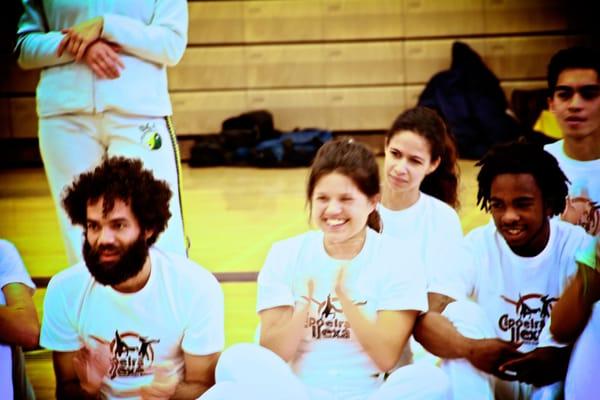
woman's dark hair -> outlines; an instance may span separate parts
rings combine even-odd
[[[103,211],[106,216],[113,208],[116,200],[120,200],[129,205],[142,231],[149,230],[153,231],[153,235],[146,241],[148,245],[153,244],[159,235],[166,227],[171,214],[169,210],[169,201],[172,195],[169,185],[164,181],[155,179],[151,171],[144,169],[141,160],[122,157],[114,157],[106,159],[98,166],[92,170],[81,174],[74,181],[63,193],[62,204],[73,224],[86,227],[87,221],[87,205],[103,198]]]
[[[379,172],[377,163],[374,155],[367,147],[348,138],[344,138],[327,142],[318,151],[312,165],[307,185],[307,201],[310,206],[312,203],[312,196],[317,182],[324,176],[334,172],[339,173],[351,179],[360,191],[369,198],[380,194],[380,189]],[[381,232],[383,227],[381,219],[378,212],[375,208],[368,218],[367,225],[376,231]]]
[[[458,208],[459,204],[458,195],[459,173],[457,161],[457,152],[455,142],[447,130],[446,125],[440,116],[433,110],[426,107],[417,107],[406,110],[398,116],[386,134],[385,144],[386,148],[394,136],[402,131],[408,131],[418,134],[428,142],[430,147],[431,162],[441,160],[436,170],[426,176],[421,183],[420,190],[446,203],[454,208]]]
[[[568,191],[568,179],[560,168],[556,159],[539,145],[527,142],[522,138],[517,141],[494,146],[476,165],[481,167],[477,177],[478,184],[477,203],[482,210],[490,211],[491,185],[496,176],[503,174],[528,174],[532,175],[541,192],[545,207],[550,208],[552,215],[558,215],[564,210]]]

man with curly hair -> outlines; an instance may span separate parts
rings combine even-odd
[[[171,192],[167,183],[156,179],[149,170],[145,170],[139,160],[117,157],[107,159],[93,170],[80,175],[63,193],[63,205],[73,224],[84,228],[83,261],[57,274],[49,283],[44,304],[44,313],[40,344],[53,351],[57,398],[104,397],[196,398],[213,384],[215,365],[224,343],[223,308],[223,294],[217,281],[208,271],[186,258],[157,249],[154,244],[167,225]]]
[[[429,288],[429,312],[420,318],[415,329],[415,336],[429,351],[443,359],[442,367],[449,374],[454,399],[531,399],[550,398],[561,390],[561,382],[565,376],[570,350],[555,342],[548,331],[550,310],[577,269],[574,256],[579,249],[586,248],[593,239],[582,228],[550,217],[563,212],[567,190],[567,179],[554,158],[539,146],[522,142],[515,142],[494,147],[478,164],[481,168],[478,175],[478,204],[486,211],[491,213],[493,221],[470,232],[465,238],[465,257],[463,262],[435,276]]]

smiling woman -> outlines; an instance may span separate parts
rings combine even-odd
[[[375,207],[379,198],[379,175],[377,163],[373,155],[361,145],[346,140],[337,142],[336,146],[327,146],[315,160],[312,166],[307,187],[307,199],[311,207],[311,215],[313,223],[324,233],[324,246],[330,256],[341,259],[351,259],[360,251],[364,243],[366,232],[366,226],[376,231],[381,231],[381,222],[378,212]]]
[[[321,147],[311,168],[306,192],[311,208],[312,220],[318,229],[273,244],[258,278],[257,310],[261,318],[260,345],[235,345],[224,352],[217,367],[217,384],[202,399],[233,398],[280,398],[293,387],[296,399],[318,399],[330,397],[384,399],[414,396],[421,398],[445,398],[447,379],[436,366],[414,365],[398,369],[384,381],[383,376],[397,365],[419,312],[426,309],[425,282],[419,258],[410,242],[398,243],[374,230],[381,227],[376,206],[379,193],[379,179],[377,163],[372,153],[363,145],[346,139],[329,142]]]

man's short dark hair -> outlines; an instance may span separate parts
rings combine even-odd
[[[577,46],[560,50],[552,57],[548,65],[547,72],[548,87],[550,97],[554,93],[560,73],[567,69],[592,69],[596,71],[598,78],[600,78],[600,52],[596,49],[581,46]]]
[[[568,179],[560,168],[556,159],[539,145],[520,140],[513,142],[494,146],[476,165],[481,167],[477,177],[478,183],[477,204],[485,211],[490,211],[491,184],[496,176],[503,174],[528,174],[532,175],[541,192],[545,207],[549,207],[553,216],[559,214],[564,210],[568,188]]]
[[[115,200],[122,200],[131,207],[132,212],[143,231],[152,230],[153,234],[147,241],[148,245],[153,244],[159,235],[166,227],[171,214],[169,210],[169,203],[172,193],[167,182],[155,178],[150,170],[144,169],[141,160],[122,157],[112,157],[106,159],[98,166],[92,170],[81,174],[63,192],[62,204],[73,224],[86,227],[87,219],[87,205],[103,198],[103,211],[106,216],[114,207]]]

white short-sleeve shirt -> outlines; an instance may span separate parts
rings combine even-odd
[[[0,239],[0,305],[6,305],[6,300],[2,289],[7,285],[13,283],[20,283],[32,289],[36,288],[28,274],[21,258],[17,250],[13,244],[5,240]],[[10,345],[0,343],[0,398],[13,398],[12,372],[12,358]]]
[[[534,257],[520,257],[512,251],[493,223],[474,229],[465,237],[465,249],[464,260],[456,274],[441,276],[432,284],[431,291],[449,296],[456,299],[463,299],[470,296],[481,306],[489,317],[499,338],[510,341],[523,343],[521,351],[529,351],[537,347],[544,327],[547,323],[553,303],[558,299],[567,284],[569,279],[577,270],[575,255],[579,249],[586,247],[592,239],[582,228],[553,218],[550,222],[550,238],[544,250]]]
[[[438,199],[421,192],[419,198],[415,204],[405,210],[391,210],[379,203],[378,210],[383,222],[383,233],[397,238],[401,240],[410,240],[417,246],[415,250],[422,257],[425,268],[425,275],[428,283],[433,275],[440,269],[453,269],[458,256],[456,250],[460,248],[463,238],[462,230],[459,217],[454,209]]]
[[[595,235],[600,234],[600,159],[585,161],[581,161],[575,160],[567,156],[564,151],[564,139],[547,145],[543,148],[556,158],[560,167],[570,181],[569,188],[569,193],[567,201],[567,209],[562,218],[584,227],[589,233]]]
[[[113,357],[109,375],[103,382],[102,393],[109,398],[124,398],[133,390],[152,381],[153,366],[168,360],[174,363],[177,373],[182,377],[183,369],[183,352],[193,355],[208,355],[222,350],[224,343],[224,323],[223,294],[215,277],[208,271],[186,258],[150,248],[151,272],[148,283],[136,293],[122,293],[96,282],[83,262],[65,270],[53,277],[48,286],[44,304],[45,309],[40,340],[40,344],[47,349],[64,352],[79,350],[85,342],[93,345],[96,339],[109,344]]]
[[[305,381],[319,380],[322,376],[351,377],[367,377],[380,372],[358,342],[338,300],[335,291],[335,283],[339,270],[344,264],[347,268],[346,283],[347,293],[367,317],[374,319],[379,310],[412,310],[425,311],[427,307],[425,281],[420,259],[409,242],[400,243],[396,240],[368,229],[364,247],[353,260],[342,261],[331,258],[324,249],[322,231],[312,231],[274,244],[259,275],[257,307],[257,312],[279,306],[294,306],[311,302],[311,308],[305,327],[305,335],[291,363],[293,370]],[[307,298],[307,281],[312,278],[315,283],[313,298]]]

